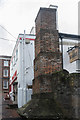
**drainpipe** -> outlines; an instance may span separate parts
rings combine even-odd
[[[61,46],[62,58],[62,70],[63,68],[63,39],[64,38],[60,37],[61,41]]]

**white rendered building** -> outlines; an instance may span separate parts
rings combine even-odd
[[[14,48],[10,64],[10,94],[9,92],[12,101],[13,101],[16,105],[17,103],[19,108],[23,106],[25,104],[31,99],[32,89],[31,90],[32,81],[34,78],[34,68],[33,64],[34,66],[33,60],[34,62],[35,53],[34,48],[34,44],[35,36],[31,34],[19,34],[18,38],[16,42],[16,44]]]

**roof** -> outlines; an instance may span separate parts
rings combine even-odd
[[[59,38],[64,39],[69,39],[76,40],[80,40],[80,35],[69,34],[63,33],[59,33]]]
[[[6,59],[10,60],[11,58],[11,56],[0,55],[0,59]]]

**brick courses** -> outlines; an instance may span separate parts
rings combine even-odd
[[[0,56],[0,88],[2,92],[7,92],[5,93],[9,92],[9,86],[10,72],[10,56]],[[8,89],[3,89],[3,81],[7,81],[6,80],[8,81]],[[8,71],[8,77],[4,77],[3,73],[3,69],[4,70],[7,69]],[[6,61],[8,61],[8,66],[4,66],[4,61],[8,60]]]
[[[37,93],[48,92],[52,92],[51,87],[51,82],[49,77],[47,77],[45,76],[53,73],[54,73],[54,72],[62,70],[61,55],[61,54],[59,50],[59,40],[58,31],[56,29],[56,9],[46,8],[40,8],[40,9],[35,21],[36,25],[36,33],[35,48],[35,52],[34,69],[34,73],[33,90],[33,94]],[[42,77],[43,76],[45,77]]]
[[[40,29],[40,31],[37,35],[35,42],[35,56],[36,56],[41,52],[59,52],[59,40],[58,31],[57,30],[49,29],[51,30],[47,29]]]
[[[8,66],[4,66],[4,61],[7,59],[3,59],[2,62],[2,90],[5,92],[9,92],[9,85],[10,73],[10,60],[8,60]],[[3,89],[3,80],[7,81],[6,80],[8,81],[8,89]],[[8,77],[4,77],[3,72],[6,68],[8,71]]]
[[[61,54],[58,52],[57,51],[55,56],[55,52],[51,52],[45,53],[47,52],[43,52],[39,54],[38,55],[34,62],[35,62],[34,68],[35,70],[35,78],[41,75],[51,74],[55,72],[56,71],[60,71],[62,66],[61,67],[61,62],[59,58],[61,57]]]
[[[40,31],[40,29],[51,29],[55,30],[56,28],[56,9],[46,8],[40,8],[40,9],[35,20],[36,26],[36,36]]]
[[[35,74],[33,82],[33,91],[32,100],[24,106],[19,110],[19,114],[27,118],[34,119],[42,119],[69,120],[79,120],[80,116],[80,73],[75,73],[69,74],[69,72],[65,70],[62,70],[61,55],[60,51],[59,50],[59,41],[58,32],[55,25],[56,21],[55,22],[56,18],[53,22],[52,17],[54,17],[55,19],[56,11],[55,9],[54,16],[51,11],[53,9],[49,9],[41,8],[37,16],[36,21],[36,33],[35,48],[35,52],[36,56],[34,62],[34,72]],[[49,25],[48,16],[49,17],[49,21],[51,17],[50,25]],[[52,23],[52,28],[51,26]]]

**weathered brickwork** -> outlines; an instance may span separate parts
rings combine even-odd
[[[50,76],[46,76],[42,75],[43,76],[40,76],[34,79],[36,80],[33,81],[34,87],[33,85],[34,93],[43,93],[44,91],[44,93],[48,92],[52,92],[51,83],[51,77]]]
[[[62,65],[61,61],[62,57],[60,52],[59,49],[59,41],[58,32],[56,29],[56,10],[55,10],[48,8],[41,8],[37,16],[36,21],[36,31],[35,50],[35,54],[36,56],[34,62],[34,74],[33,87],[33,91],[32,100],[25,106],[21,108],[20,113],[23,116],[27,118],[39,118],[45,119],[49,118],[57,120],[78,120],[80,119],[80,77],[80,73],[75,73],[69,74],[69,72],[65,70],[62,70]],[[75,119],[78,118],[79,118],[79,119]]]
[[[35,43],[35,50],[36,48],[35,52],[35,56],[36,56],[41,52],[59,52],[59,40],[58,31],[57,30],[49,29],[51,30],[47,29],[40,29],[40,31],[36,38]]]
[[[6,59],[3,59],[2,62],[2,90],[6,92],[9,92],[9,85],[10,73],[10,60],[8,60],[8,66],[4,66],[4,61],[6,61]],[[8,89],[3,89],[3,81],[8,81]],[[4,77],[4,73],[3,72],[5,69],[8,70],[8,76],[6,77]]]
[[[37,82],[37,86],[34,86],[34,92],[39,94],[37,94],[37,95],[35,94],[31,97],[35,97],[35,95],[36,95],[36,99],[38,99],[38,97],[40,97],[43,92],[43,89],[45,94],[47,90],[48,92],[49,96],[51,92],[52,93],[51,97],[52,96],[51,100],[53,97],[57,104],[60,105],[62,110],[64,111],[64,115],[68,118],[80,118],[80,101],[79,103],[80,99],[80,74],[76,73],[69,74],[66,70],[62,70],[62,71],[54,73],[50,75],[44,75],[36,78],[35,81],[32,82]],[[42,97],[45,99],[45,96]],[[36,90],[37,88],[38,92]],[[49,98],[50,100],[50,95]],[[48,99],[48,96],[47,97]]]
[[[73,116],[74,118],[77,117],[75,118],[80,118],[80,73],[73,73],[71,74],[70,75],[70,83],[72,94],[72,100],[73,114],[74,112]]]
[[[34,95],[36,93],[41,93],[52,92],[51,85],[51,83],[50,78],[45,76],[45,79],[44,76],[45,75],[51,74],[50,75],[55,72],[58,71],[62,70],[61,55],[60,51],[59,50],[59,40],[58,31],[56,29],[56,9],[46,8],[40,8],[40,10],[37,16],[35,21],[36,25],[36,33],[35,48],[35,52],[34,69],[34,79],[35,77],[33,84],[33,91]],[[44,77],[41,77],[42,76]]]
[[[40,8],[40,9],[37,16],[35,21],[36,25],[36,36],[40,31],[40,29],[51,29],[55,30],[56,28],[56,9],[46,8]]]
[[[47,8],[41,8],[37,16],[36,21],[36,31],[35,50],[35,54],[36,56],[34,62],[34,74],[33,87],[33,91],[32,100],[28,103],[22,107],[19,113],[20,114],[25,117],[27,118],[47,119],[48,118],[55,120],[80,120],[80,73],[75,73],[69,74],[69,72],[65,70],[62,70],[62,65],[61,61],[62,57],[60,52],[59,49],[59,41],[58,32],[56,29],[56,10],[51,9]]]
[[[11,56],[0,56],[0,85],[1,91],[7,93],[5,92],[9,92],[9,86],[10,72],[10,59],[9,61],[10,57]],[[8,81],[8,89],[4,89],[3,86],[3,81]],[[9,76],[5,77],[3,72],[4,72],[5,69],[8,70],[8,75]],[[8,60],[6,61],[8,61],[8,66],[4,66],[4,61]]]
[[[35,78],[41,75],[51,74],[55,72],[56,71],[60,71],[62,66],[61,63],[61,54],[58,52],[57,51],[55,55],[55,52],[44,52],[39,54],[38,55],[34,62],[35,62],[34,68],[35,70]]]

